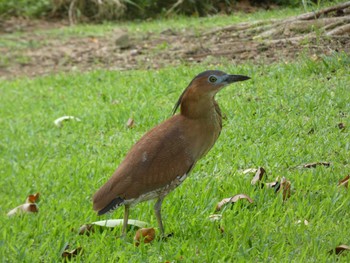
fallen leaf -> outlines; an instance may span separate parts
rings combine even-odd
[[[258,182],[261,181],[261,180],[263,176],[266,172],[264,168],[263,167],[259,167],[257,170],[255,175],[251,181],[251,184],[254,185]]]
[[[243,174],[252,173],[256,173],[258,169],[254,168],[249,168],[242,171]]]
[[[63,124],[63,122],[71,120],[74,120],[79,122],[82,121],[78,118],[73,116],[65,116],[61,117],[55,120],[54,123],[57,127],[61,127]]]
[[[153,228],[140,228],[136,233],[134,238],[135,244],[135,246],[139,246],[141,240],[142,242],[142,239],[144,243],[150,243],[153,239],[154,241],[155,235],[155,229]]]
[[[64,258],[69,259],[82,253],[82,247],[78,247],[72,250],[69,250],[69,245],[67,245],[61,255]]]
[[[104,220],[91,223],[91,224],[96,225],[102,226],[104,227],[108,227],[112,228],[118,226],[123,225],[123,219],[113,219],[109,220]],[[142,228],[146,227],[148,224],[148,223],[141,221],[132,219],[128,219],[128,225],[132,225],[137,227]]]
[[[134,120],[131,118],[129,118],[126,124],[128,128],[130,128],[134,127]]]
[[[12,216],[18,213],[35,213],[39,211],[38,208],[37,204],[33,203],[26,203],[28,204],[23,204],[19,206],[18,206],[7,213],[7,216]]]
[[[86,224],[82,225],[79,229],[78,234],[81,235],[85,235],[83,234],[89,235],[89,234],[94,232],[95,231],[94,229],[94,225],[92,224]]]
[[[26,202],[27,203],[36,203],[37,200],[38,202],[39,196],[41,194],[37,193],[36,194],[32,194],[27,197]]]
[[[213,214],[209,216],[209,220],[212,221],[212,222],[221,220],[222,216],[221,214]]]
[[[350,175],[347,175],[346,177],[340,180],[339,179],[338,186],[338,187],[345,186],[343,187],[348,188],[349,178],[350,180]]]
[[[305,164],[304,163],[303,168],[315,168],[317,166],[322,166],[320,165],[328,167],[330,166],[330,163],[328,162],[314,162],[312,163]]]
[[[284,177],[281,179],[280,188],[281,190],[282,188],[283,200],[284,201],[285,201],[290,197],[291,193],[291,185],[290,181],[286,181],[288,180]]]
[[[228,203],[234,203],[241,199],[246,199],[251,203],[253,203],[253,201],[248,195],[242,194],[238,194],[234,196],[229,198],[226,198],[219,202],[216,207],[216,211],[220,211],[223,206]]]
[[[274,182],[267,183],[263,184],[268,188],[274,188],[276,193],[277,191],[278,193],[280,186],[279,177],[277,177]]]
[[[335,250],[333,249],[328,252],[331,254],[333,254],[335,252],[336,255],[338,255],[344,252],[344,251],[348,251],[350,250],[350,246],[346,245],[340,245],[336,247]]]

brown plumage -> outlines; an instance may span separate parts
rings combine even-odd
[[[216,93],[228,84],[249,79],[249,77],[238,75],[229,75],[221,71],[211,70],[197,75],[183,92],[174,108],[174,115],[178,107],[180,107],[180,113],[173,116],[149,131],[133,146],[112,176],[93,196],[93,208],[101,215],[124,205],[125,207],[123,230],[125,235],[128,219],[129,207],[140,202],[152,199],[158,199],[154,207],[160,231],[164,235],[164,230],[161,218],[161,207],[162,201],[166,195],[180,184],[186,178],[197,161],[207,153],[212,147],[220,134],[222,126],[222,121],[220,108],[214,98]]]

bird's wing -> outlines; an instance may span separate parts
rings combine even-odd
[[[184,121],[180,115],[176,115],[154,128],[143,136],[131,149],[124,160],[106,184],[99,189],[94,196],[93,201],[95,210],[99,210],[105,207],[116,198],[123,198],[124,200],[136,198],[146,193],[159,189],[168,185],[178,177],[180,177],[189,172],[195,161],[191,152],[191,142],[186,139],[185,130],[182,124]]]

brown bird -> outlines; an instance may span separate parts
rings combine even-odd
[[[164,236],[164,229],[161,217],[161,208],[162,202],[166,195],[184,181],[198,160],[210,150],[216,141],[222,129],[222,122],[221,111],[214,97],[222,88],[234,82],[248,80],[250,77],[239,75],[230,75],[218,70],[210,70],[201,73],[194,78],[183,92],[174,107],[173,115],[180,106],[180,113],[171,117],[148,132],[133,146],[112,176],[93,196],[93,208],[100,216],[121,206],[125,206],[122,234],[126,234],[129,212],[129,207],[143,201],[157,199],[154,208],[160,232]]]

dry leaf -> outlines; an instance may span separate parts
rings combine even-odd
[[[262,178],[266,171],[265,170],[263,167],[259,167],[255,175],[251,181],[251,184],[254,185],[258,182],[261,181]]]
[[[36,194],[32,194],[27,197],[26,202],[27,203],[36,203],[37,200],[38,202],[39,196],[41,194],[37,193]]]
[[[222,216],[221,214],[213,214],[209,216],[209,220],[215,222],[213,221],[217,221],[221,220]]]
[[[348,251],[350,250],[350,246],[346,245],[340,245],[336,247],[335,250],[335,254],[338,255],[344,252],[344,251]],[[328,252],[331,254],[333,254],[334,250],[335,249],[333,249]]]
[[[311,163],[305,164],[304,163],[303,168],[315,168],[316,166],[320,166],[320,165],[328,167],[330,166],[330,163],[328,162],[315,162]]]
[[[348,188],[349,178],[350,180],[350,175],[347,175],[346,177],[340,180],[339,179],[338,186],[338,187],[345,186],[343,187]]]
[[[279,177],[277,177],[274,182],[266,183],[265,184],[266,187],[269,188],[274,188],[276,193],[277,192],[278,192],[280,188]]]
[[[18,213],[35,213],[39,211],[38,208],[37,204],[33,203],[29,203],[25,204],[18,206],[7,213],[8,216],[12,216]]]
[[[256,173],[258,169],[254,168],[249,168],[242,171],[243,174],[252,173]]]
[[[216,207],[216,211],[220,211],[223,206],[228,203],[234,203],[238,201],[240,199],[246,199],[251,203],[253,203],[253,201],[248,195],[242,194],[238,194],[234,196],[229,198],[226,198],[219,202]]]
[[[55,120],[54,123],[57,127],[61,127],[63,123],[63,122],[71,120],[80,121],[78,122],[82,121],[78,118],[73,116],[65,116],[61,117]]]
[[[282,190],[283,196],[283,201],[285,201],[290,197],[291,193],[291,185],[290,181],[287,181],[287,180],[284,176],[281,180],[280,187],[283,191]]]
[[[153,239],[154,241],[155,235],[155,229],[153,228],[140,228],[136,233],[135,238],[134,236],[135,246],[139,246],[141,240],[142,242],[142,239],[144,243],[150,243]]]
[[[112,228],[114,227],[123,225],[124,220],[122,219],[111,219],[109,220],[104,220],[91,223],[91,224],[96,225],[98,225],[104,227],[108,227]],[[131,225],[141,228],[147,227],[148,223],[141,221],[132,219],[128,219],[128,225]]]
[[[86,224],[82,225],[79,229],[78,234],[81,235],[85,235],[83,234],[89,235],[90,233],[94,233],[95,229],[94,231],[94,225],[92,224]]]
[[[126,124],[128,128],[130,128],[134,127],[134,120],[131,118],[129,118]]]
[[[67,245],[61,255],[64,258],[69,259],[73,257],[79,255],[77,254],[81,254],[82,250],[82,247],[78,247],[72,250],[67,250],[69,249],[69,245]]]

